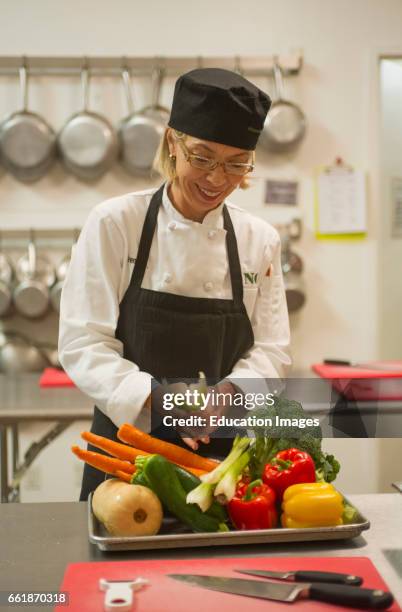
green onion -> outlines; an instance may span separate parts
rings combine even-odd
[[[215,469],[208,473],[201,476],[202,482],[213,484],[217,484],[223,477],[227,471],[231,466],[241,455],[247,448],[249,446],[250,442],[249,438],[240,438],[238,435],[234,440],[232,448],[229,454]]]
[[[250,444],[250,439],[237,436],[234,441],[232,448],[228,456],[212,471],[202,476],[200,485],[188,493],[186,500],[189,503],[195,503],[205,512],[212,505],[215,487],[224,477],[226,473],[231,467],[241,456]],[[231,476],[228,481],[232,482],[233,476]],[[225,487],[224,492],[227,491]]]
[[[247,466],[250,460],[250,455],[247,451],[238,458],[228,470],[224,476],[217,485],[214,492],[214,495],[218,502],[223,505],[229,502],[235,495],[237,482],[240,475]]]
[[[189,504],[197,504],[204,513],[209,509],[212,504],[213,500],[213,495],[214,485],[207,483],[202,483],[187,494],[186,501]]]

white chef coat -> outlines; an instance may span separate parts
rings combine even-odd
[[[130,283],[146,212],[155,189],[148,189],[109,199],[93,208],[83,228],[74,250],[61,297],[59,337],[59,360],[70,377],[118,427],[125,421],[144,425],[144,403],[151,391],[151,374],[140,370],[136,364],[123,358],[123,344],[115,337],[120,303]],[[226,201],[236,236],[243,279],[244,303],[253,328],[255,341],[253,347],[238,360],[228,378],[234,382],[241,380],[285,377],[291,362],[289,350],[290,333],[287,307],[280,262],[280,240],[277,231],[265,221]],[[207,214],[201,223],[187,219],[172,205],[165,186],[142,288],[193,297],[232,299],[232,293],[223,224],[222,204]]]

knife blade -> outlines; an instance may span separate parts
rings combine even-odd
[[[323,582],[337,584],[342,584],[356,586],[360,586],[364,580],[361,577],[349,574],[331,572],[309,571],[300,570],[280,572],[255,569],[235,569],[236,572],[249,575],[282,580],[306,582]]]
[[[251,580],[218,576],[183,574],[168,574],[169,577],[187,584],[225,593],[270,600],[292,603],[301,595],[309,599],[358,608],[371,609],[387,609],[393,602],[393,594],[377,589],[364,589],[356,586],[322,583],[307,583],[262,581]]]
[[[332,359],[328,358],[323,360],[323,363],[327,365],[343,366],[355,368],[382,371],[389,371],[402,372],[402,365],[397,363],[385,364],[387,363],[358,362],[354,362],[346,360],[336,359]]]

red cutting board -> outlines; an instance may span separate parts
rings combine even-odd
[[[385,400],[394,401],[402,399],[402,361],[372,361],[373,366],[377,365],[383,367],[389,365],[393,367],[393,370],[379,370],[359,368],[350,366],[343,366],[319,363],[311,366],[313,370],[322,378],[330,380],[333,387],[348,398],[363,401],[368,401]],[[395,366],[400,366],[399,370],[395,370]]]
[[[246,597],[217,592],[185,584],[168,577],[168,573],[186,573],[241,577],[233,568],[242,569],[293,570],[299,569],[341,572],[362,576],[365,587],[389,590],[374,566],[367,557],[263,557],[245,558],[237,558],[140,560],[81,563],[68,565],[60,590],[69,592],[69,605],[55,607],[60,612],[70,610],[76,612],[98,612],[103,610],[104,593],[98,587],[99,579],[104,578],[112,580],[129,580],[141,577],[149,579],[151,584],[135,593],[135,612],[201,612],[217,610],[219,612],[234,612],[241,610],[252,612],[290,612],[289,604]],[[307,600],[299,600],[295,606],[296,612],[334,612],[336,608],[344,610],[351,609]],[[400,611],[399,606],[395,603],[389,610],[393,612]]]
[[[75,387],[75,385],[65,372],[56,368],[51,368],[49,367],[44,370],[39,380],[39,385],[41,388],[56,387]]]

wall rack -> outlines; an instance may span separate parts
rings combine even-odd
[[[51,229],[34,229],[34,239],[38,250],[45,249],[57,250],[70,249],[76,236],[79,234],[81,228],[73,227],[75,228]],[[12,230],[1,230],[0,235],[0,250],[4,251],[13,250],[26,250],[31,234],[31,229],[14,229]]]
[[[272,74],[275,58],[285,75],[298,75],[303,65],[303,56],[301,51],[297,50],[285,55],[255,56],[185,56],[170,57],[156,56],[152,57],[112,56],[0,56],[0,75],[18,75],[18,71],[24,60],[31,76],[65,76],[78,75],[86,60],[92,75],[107,76],[121,76],[122,64],[126,65],[133,75],[148,76],[156,66],[163,68],[166,76],[176,76],[194,68],[203,66],[224,68],[243,72],[245,76],[266,76]]]

